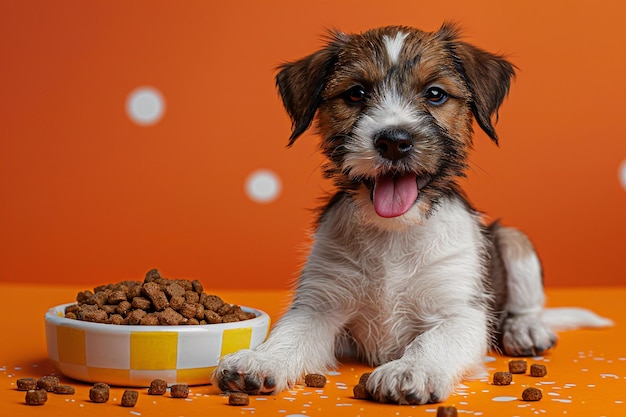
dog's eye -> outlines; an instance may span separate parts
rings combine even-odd
[[[363,101],[366,97],[366,93],[364,87],[359,85],[351,88],[344,93],[344,97],[347,102],[353,104],[357,104]]]
[[[431,87],[426,90],[425,96],[428,101],[432,104],[436,105],[440,105],[444,103],[448,99],[449,95],[446,91],[439,87]]]

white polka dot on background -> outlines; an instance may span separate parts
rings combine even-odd
[[[620,166],[619,169],[619,178],[621,186],[626,190],[626,159],[624,159],[624,160]]]
[[[126,102],[126,109],[128,117],[134,122],[139,125],[146,126],[152,125],[158,122],[163,116],[165,109],[165,102],[161,93],[156,89],[152,87],[141,87],[132,91],[129,95]]]
[[[280,179],[273,171],[262,169],[251,173],[246,180],[245,185],[245,190],[248,197],[252,200],[258,203],[269,203],[275,200],[280,195],[281,189],[281,183]]]

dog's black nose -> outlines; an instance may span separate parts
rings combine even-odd
[[[382,131],[375,135],[374,140],[374,145],[381,156],[389,160],[396,161],[406,156],[411,150],[413,146],[413,140],[410,133],[403,129],[391,129]]]

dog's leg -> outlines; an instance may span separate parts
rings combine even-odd
[[[402,357],[380,366],[373,371],[366,384],[368,390],[376,401],[391,402],[401,404],[416,404],[435,403],[445,400],[454,390],[462,378],[479,370],[482,364],[488,341],[487,328],[487,315],[484,309],[468,307],[462,310],[458,308],[455,315],[441,320],[437,326],[420,335],[408,345]]]
[[[496,225],[494,232],[497,246],[506,272],[507,300],[505,307],[506,315],[501,325],[502,347],[505,353],[512,356],[531,356],[536,355],[552,347],[556,341],[556,336],[541,319],[541,315],[545,301],[541,265],[537,255],[529,239],[521,232],[515,229]]]
[[[335,364],[334,344],[342,322],[340,318],[328,311],[318,312],[306,305],[294,304],[276,324],[267,340],[254,351],[244,350],[225,356],[219,364],[213,375],[213,379],[223,391],[241,391],[251,394],[267,394],[276,393],[293,386],[305,373],[322,373]]]

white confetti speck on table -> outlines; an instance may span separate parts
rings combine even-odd
[[[492,398],[492,401],[499,402],[509,402],[517,400],[517,397],[507,396],[500,396]]]

